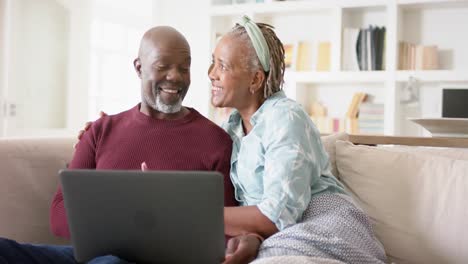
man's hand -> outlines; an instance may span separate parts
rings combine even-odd
[[[83,130],[80,130],[78,134],[78,140],[82,140],[81,139],[83,135],[89,128],[93,122],[89,121],[90,122],[86,122]],[[108,114],[104,113],[106,112],[100,111],[100,114],[99,112],[100,117],[106,116]],[[78,143],[79,142],[75,143],[74,148],[76,148],[76,147]]]
[[[222,264],[239,264],[248,263],[252,261],[256,258],[261,242],[259,238],[254,235],[248,234],[246,235],[242,235],[229,239],[227,246],[225,260]]]

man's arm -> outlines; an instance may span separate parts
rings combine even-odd
[[[94,133],[95,129],[91,128],[89,131],[85,132],[80,140],[75,147],[75,152],[72,160],[68,167],[70,169],[86,169],[84,168],[92,169],[96,168],[95,157],[95,151],[96,147],[94,138]],[[55,235],[61,237],[70,238],[70,233],[69,231],[66,213],[64,205],[62,190],[61,186],[59,185],[56,193],[53,199],[50,210],[50,222],[51,232]]]
[[[64,206],[63,196],[61,186],[59,186],[53,199],[50,210],[50,224],[51,232],[55,235],[60,237],[64,237],[68,239],[70,238],[70,233],[68,227],[66,214]]]

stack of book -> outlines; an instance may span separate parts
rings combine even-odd
[[[352,134],[384,134],[384,103],[372,103],[365,100],[370,96],[363,92],[356,92],[353,96],[347,110],[345,117],[342,118],[338,117],[329,117],[327,114],[327,108],[322,104],[317,102],[313,103],[310,112],[310,116],[316,126],[320,132],[326,134],[340,132],[346,132]]]
[[[439,68],[438,61],[438,49],[436,45],[429,46],[417,45],[412,43],[404,42],[399,43],[398,65],[398,69],[403,70],[435,70]]]
[[[309,41],[300,41],[293,43],[287,43],[283,45],[285,52],[285,65],[287,69],[295,71],[330,71],[331,65],[331,43],[327,41],[321,42],[313,43]]]
[[[362,103],[359,108],[359,112],[358,125],[360,134],[384,134],[384,104],[368,103]]]
[[[318,102],[314,102],[311,107],[310,112],[310,116],[315,125],[320,132],[320,133],[327,134],[341,132],[345,132],[345,123],[344,118],[339,118],[329,117],[327,114],[327,107],[322,104]]]
[[[363,71],[380,70],[385,70],[385,42],[386,28],[384,27],[370,26],[369,27],[360,29],[356,28],[345,28],[343,32],[343,60],[342,62],[344,70],[359,70]]]

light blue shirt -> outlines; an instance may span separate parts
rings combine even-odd
[[[322,144],[319,133],[308,115],[298,103],[287,98],[281,90],[268,98],[251,118],[252,130],[246,136],[243,131],[241,116],[235,109],[231,114],[227,123],[223,124],[223,128],[229,133],[233,141],[233,147],[231,159],[231,179],[235,189],[235,198],[243,205],[257,205],[260,211],[272,221],[276,226],[280,230],[294,224],[299,220],[310,202],[311,196],[325,191],[345,193],[344,188],[332,174],[330,170],[329,158]]]

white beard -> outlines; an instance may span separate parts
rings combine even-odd
[[[154,101],[149,98],[145,96],[144,95],[143,99],[147,105],[148,105],[156,111],[168,114],[176,113],[182,110],[182,97],[180,97],[178,101],[174,104],[166,104],[162,101],[159,93],[154,88],[153,93],[154,97],[155,95],[155,99]]]
[[[157,95],[156,98],[154,106],[152,105],[151,107],[157,111],[162,112],[167,114],[174,113],[181,111],[182,105],[182,98],[179,98],[179,99],[176,103],[171,105],[167,104],[164,103],[159,95]]]

